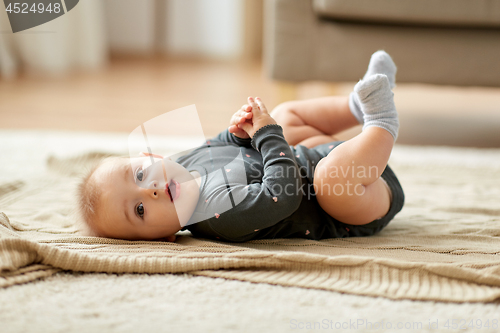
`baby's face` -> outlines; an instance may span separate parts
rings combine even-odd
[[[195,179],[192,174],[183,167],[167,158],[161,158],[139,157],[128,159],[115,159],[100,166],[95,172],[96,181],[102,188],[100,206],[97,213],[98,217],[94,224],[99,233],[106,237],[128,239],[150,239],[167,238],[171,241],[175,240],[174,234],[181,229],[181,225],[185,225],[193,213],[199,197],[199,178]]]

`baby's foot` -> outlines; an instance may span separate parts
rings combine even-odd
[[[354,90],[358,97],[363,114],[364,123],[363,130],[368,127],[375,126],[385,129],[392,135],[396,142],[399,128],[399,123],[398,116],[393,99],[394,94],[391,90],[389,80],[385,74],[375,74],[360,81],[355,85]]]
[[[397,68],[392,59],[384,50],[380,50],[372,54],[369,64],[368,69],[363,79],[363,80],[375,74],[384,74],[387,76],[391,90],[395,87],[395,77],[397,70]],[[361,109],[359,99],[356,93],[352,92],[349,97],[349,106],[352,113],[361,125],[364,121],[363,117],[363,113]]]
[[[397,70],[397,68],[389,54],[382,50],[380,50],[372,54],[370,61],[368,69],[363,79],[365,79],[375,74],[384,74],[388,77],[391,91],[395,86],[395,77]]]

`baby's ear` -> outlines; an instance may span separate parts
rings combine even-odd
[[[166,240],[169,242],[175,242],[176,238],[176,235],[172,235],[167,237],[166,236]]]

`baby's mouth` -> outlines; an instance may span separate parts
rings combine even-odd
[[[169,195],[171,202],[172,202],[178,198],[180,194],[180,184],[176,181],[172,179],[168,185],[165,190],[166,194]]]

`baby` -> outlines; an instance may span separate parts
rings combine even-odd
[[[260,99],[249,97],[247,103],[231,117],[229,128],[198,148],[174,161],[159,155],[144,153],[135,158],[110,158],[103,161],[84,178],[79,188],[80,212],[91,235],[134,240],[159,240],[175,241],[177,230],[189,230],[194,236],[233,242],[241,242],[254,239],[295,237],[316,239],[373,235],[383,229],[403,207],[404,199],[403,191],[395,175],[387,164],[400,127],[391,89],[395,86],[396,67],[388,54],[382,51],[372,54],[367,72],[348,97],[335,96],[299,101],[291,101],[279,105],[270,114]],[[346,142],[335,141],[332,135],[359,124],[363,124],[363,132]],[[216,148],[229,147],[239,153],[217,153]],[[234,161],[240,161],[241,168],[230,167]]]

